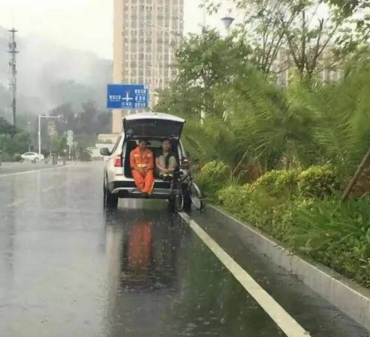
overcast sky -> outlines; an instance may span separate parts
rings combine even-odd
[[[0,27],[9,28],[14,25],[18,30],[21,36],[35,35],[52,40],[58,44],[78,49],[92,51],[105,58],[112,58],[113,16],[113,0],[0,0]],[[201,0],[185,0],[185,28],[186,32],[197,32],[203,20],[203,15],[202,10],[198,7]],[[215,18],[207,18],[207,23],[213,26],[219,26],[219,17]]]

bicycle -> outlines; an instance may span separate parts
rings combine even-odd
[[[196,210],[201,211],[204,207],[204,203],[200,189],[194,181],[192,174],[190,172],[185,175],[182,174],[182,172],[176,172],[171,183],[171,192],[174,209],[178,212],[182,212],[186,208],[191,208],[191,203],[195,208]],[[187,198],[191,199],[190,200],[190,205],[186,205]],[[186,188],[184,187],[186,184]]]

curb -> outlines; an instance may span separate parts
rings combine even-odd
[[[316,293],[336,307],[366,329],[370,331],[370,291],[354,282],[326,267],[316,262],[301,258],[283,247],[276,241],[263,234],[257,230],[236,219],[224,211],[214,206],[208,205],[207,212],[223,221],[231,227],[258,252],[264,255],[270,260],[296,277]]]

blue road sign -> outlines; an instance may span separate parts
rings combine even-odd
[[[142,109],[148,107],[149,101],[149,90],[148,86],[144,85],[119,85],[109,84],[107,92],[107,107],[110,109]]]

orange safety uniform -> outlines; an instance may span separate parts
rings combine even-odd
[[[131,152],[130,157],[130,164],[132,171],[133,177],[135,181],[137,187],[141,192],[151,194],[153,190],[155,181],[154,176],[154,155],[152,151],[148,149],[141,151],[138,146],[136,149]],[[144,172],[142,173],[136,170],[136,168],[142,169]]]

